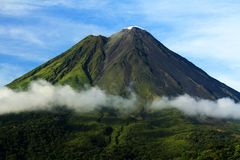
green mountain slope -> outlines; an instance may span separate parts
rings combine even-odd
[[[85,84],[92,85],[96,85],[112,94],[127,95],[130,89],[134,91],[141,96],[151,98],[155,96],[160,96],[164,95],[171,96],[176,96],[185,93],[194,96],[209,99],[216,99],[224,97],[230,97],[236,101],[240,101],[240,93],[213,78],[184,58],[166,48],[166,47],[154,38],[151,34],[144,30],[137,28],[132,28],[131,30],[125,29],[109,37],[97,36],[88,36],[80,42],[64,53],[51,60],[12,82],[8,86],[12,88],[24,88],[33,80],[40,79],[44,79],[54,84],[58,83],[63,84],[68,84],[75,88],[82,88]]]
[[[79,88],[86,84],[92,84],[92,80],[97,73],[98,73],[101,66],[101,59],[103,59],[104,55],[103,51],[103,47],[106,42],[106,38],[101,36],[97,37],[92,36],[88,36],[80,42],[67,51],[51,60],[47,62],[28,73],[17,79],[7,86],[14,88],[25,88],[32,81],[38,79],[44,79],[54,84],[57,83],[64,84],[68,84],[74,87]]]

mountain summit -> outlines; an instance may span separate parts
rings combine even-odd
[[[211,77],[202,70],[184,58],[170,50],[161,43],[145,30],[135,26],[133,26],[122,30],[109,37],[99,36],[88,36],[65,52],[40,66],[10,83],[8,86],[15,89],[24,88],[33,80],[40,79],[44,79],[54,84],[68,84],[75,88],[79,89],[86,85],[98,86],[110,93],[114,94],[125,95],[129,94],[129,90],[132,90],[142,97],[152,98],[156,96],[177,96],[183,94],[188,94],[192,96],[213,100],[224,97],[230,97],[236,101],[240,101],[240,93]]]
[[[142,27],[136,26],[129,26],[125,28],[129,30],[130,30],[134,28],[136,28],[144,30]]]

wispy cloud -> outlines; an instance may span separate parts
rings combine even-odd
[[[176,38],[172,38],[165,40],[168,46],[181,53],[187,56],[192,57],[196,57],[200,58],[205,57],[207,60],[208,58],[222,60],[226,63],[232,64],[235,63],[235,64],[240,60],[239,49],[240,51],[240,46],[238,45],[240,41],[240,23],[236,20],[240,18],[240,14],[239,17],[226,18],[220,19],[217,21],[211,22],[210,20],[206,22],[202,22],[195,26],[190,26],[182,31],[186,34],[181,34]]]
[[[75,22],[70,20],[58,18],[44,17],[39,17],[37,27],[32,26],[32,24],[28,25],[22,25],[0,26],[0,41],[1,39],[0,48],[0,55],[9,55],[18,57],[22,59],[36,61],[41,61],[43,62],[62,52],[63,52],[86,36],[90,34],[98,35],[101,34],[109,35],[110,31],[105,28],[101,27],[91,24],[87,24],[79,22]]]
[[[15,16],[20,16],[25,15],[39,8],[37,7],[39,6],[37,6],[27,3],[27,1],[15,0],[1,0],[0,14],[4,15]]]
[[[43,10],[47,7],[62,7],[75,9],[98,10],[107,5],[108,3],[108,1],[104,0],[100,1],[94,0],[90,0],[86,2],[87,1],[81,0],[43,0],[39,1],[29,0],[1,0],[1,3],[0,14],[4,15],[17,16],[25,16],[31,14],[31,13],[36,11]]]
[[[22,41],[30,43],[35,44],[42,46],[44,46],[44,42],[34,33],[25,28],[24,30],[24,28],[8,26],[0,26],[0,35],[1,37],[5,37],[9,39],[19,40],[23,40]]]

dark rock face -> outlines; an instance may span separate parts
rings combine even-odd
[[[130,89],[134,91],[142,97],[151,98],[155,96],[175,96],[183,94],[188,94],[192,96],[213,100],[224,97],[230,97],[236,101],[240,101],[240,93],[211,77],[202,70],[184,58],[177,54],[167,48],[146,31],[135,27],[131,29],[126,29],[114,34],[110,37],[96,36],[88,36],[70,49],[64,53],[49,61],[30,72],[12,82],[8,86],[12,88],[25,88],[32,80],[39,79],[44,79],[53,83],[68,84],[75,88],[81,88],[84,84],[95,85],[113,94],[127,95]]]

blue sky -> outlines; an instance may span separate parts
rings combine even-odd
[[[151,33],[160,41],[172,50],[185,57],[207,72],[207,73],[232,87],[240,91],[240,7],[240,0],[234,0],[155,0],[124,0],[120,1],[106,0],[90,0],[86,1],[80,0],[0,0],[0,86],[7,84],[12,80],[61,53],[76,43],[89,34],[108,36],[130,25],[135,25],[143,27]]]

